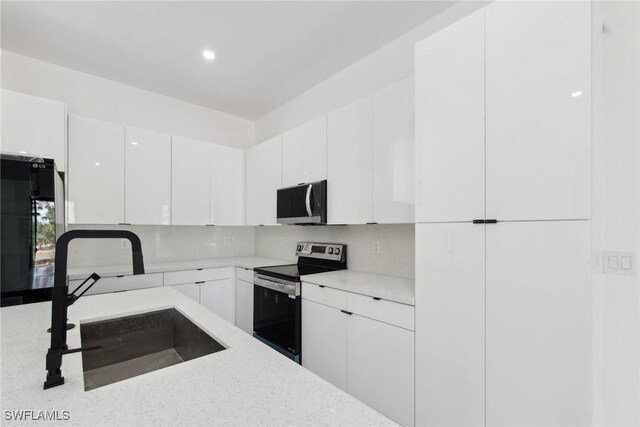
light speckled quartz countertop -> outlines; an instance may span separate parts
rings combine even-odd
[[[45,331],[50,324],[50,303],[40,303],[0,309],[2,348],[0,367],[2,380],[1,399],[2,410],[69,410],[69,420],[56,422],[26,422],[32,425],[250,425],[311,425],[315,426],[344,425],[396,425],[388,419],[349,395],[284,357],[172,288],[155,288],[126,292],[83,297],[69,309],[69,321],[78,323],[171,307],[175,307],[226,346],[226,350],[89,391],[84,391],[81,353],[64,355],[62,368],[66,384],[47,390],[42,389],[45,373],[45,356],[50,337]],[[70,348],[80,347],[79,327],[69,330],[68,343]],[[3,425],[20,424],[3,419]]]
[[[246,256],[242,257],[231,257],[181,261],[151,262],[145,262],[145,273],[153,273],[171,271],[189,270],[200,268],[212,268],[232,266],[244,267],[252,269],[256,267],[287,264],[295,263],[296,261],[269,258],[253,256]],[[90,274],[95,272],[106,277],[111,276],[132,274],[132,264],[127,265],[95,266],[68,268],[68,275],[71,280],[86,278]]]
[[[306,282],[346,291],[379,298],[386,300],[410,305],[414,305],[415,301],[415,288],[414,279],[410,279],[384,275],[347,270],[340,270],[330,272],[313,274],[302,276],[301,281]]]

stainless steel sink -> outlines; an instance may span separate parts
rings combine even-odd
[[[102,346],[98,349],[82,352],[85,391],[93,389],[220,351],[226,348],[197,326],[178,311],[172,308],[101,321],[82,324],[80,328],[82,347]]]

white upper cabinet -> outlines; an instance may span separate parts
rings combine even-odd
[[[535,426],[575,426],[591,424],[592,296],[589,242],[590,238],[590,223],[586,221],[536,221],[532,222],[506,222],[486,226],[486,426],[530,425]]]
[[[282,186],[287,187],[326,179],[327,173],[327,162],[326,157],[327,143],[326,116],[322,116],[299,127],[284,133],[282,137]]]
[[[124,125],[69,114],[69,164],[67,176],[68,182],[68,207],[69,223],[82,224],[116,224],[124,222],[124,148],[125,132]]]
[[[327,210],[328,222],[334,224],[364,224],[372,221],[372,122],[373,118],[372,97],[368,96],[345,106],[328,114],[327,121],[327,187],[328,194],[327,199],[328,205]]]
[[[133,224],[154,224],[171,224],[171,135],[130,126],[126,126],[125,133],[125,222]]]
[[[245,177],[244,166],[244,151],[240,149],[212,144],[210,148],[211,152],[210,171],[210,216],[209,223],[216,225],[244,225],[244,181]]]
[[[373,222],[382,223],[414,223],[414,162],[414,93],[413,76],[373,94]]]
[[[590,217],[590,75],[591,69],[590,2],[505,2],[495,2],[486,8],[486,134],[487,140],[486,163],[486,199],[487,217],[505,220],[582,219]],[[462,108],[470,100],[475,103],[475,95],[456,99]],[[450,80],[439,79],[438,84],[448,84]],[[461,116],[459,125],[466,123]]]
[[[5,152],[34,155],[54,159],[58,171],[66,171],[66,107],[64,103],[6,90],[1,90],[2,127],[1,150]]]
[[[276,225],[276,205],[277,189],[282,187],[281,175],[282,155],[282,139],[280,135],[250,148],[246,152],[246,225]]]
[[[174,137],[172,139],[172,183],[171,187],[172,193],[172,210],[171,219],[173,225],[204,225],[209,223],[210,195],[210,144],[205,142],[181,137]]]
[[[484,152],[485,148],[484,85],[484,11],[479,11],[451,25],[416,45],[415,69],[416,173],[416,198],[415,202],[416,222],[465,221],[484,217]]]

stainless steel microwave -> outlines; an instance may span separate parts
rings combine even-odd
[[[298,185],[277,190],[277,222],[281,224],[295,224],[299,225],[310,224],[327,224],[327,180],[322,181]]]

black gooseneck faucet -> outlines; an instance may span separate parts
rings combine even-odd
[[[131,243],[133,267],[133,275],[144,274],[144,268],[141,241],[135,233],[125,230],[72,230],[61,235],[56,242],[55,259],[54,285],[52,289],[52,307],[51,344],[46,356],[46,364],[47,374],[44,389],[64,384],[64,378],[61,371],[62,355],[87,350],[88,348],[67,349],[67,307],[72,304],[99,280],[100,276],[94,273],[89,277],[95,281],[79,295],[74,295],[89,279],[84,282],[70,294],[68,293],[67,272],[68,246],[70,241],[78,238],[91,239],[127,239]]]

